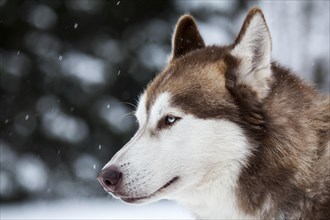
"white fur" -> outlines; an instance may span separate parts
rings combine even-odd
[[[147,118],[146,107],[147,96],[146,93],[144,93],[140,96],[139,100],[139,104],[136,110],[135,114],[138,121],[140,125],[145,123]]]
[[[136,134],[129,143],[118,152],[106,166],[114,165],[118,167],[123,174],[121,194],[125,197],[135,197],[147,196],[155,192],[174,177],[178,176],[179,180],[149,199],[142,200],[141,204],[165,198],[173,199],[186,206],[200,218],[253,218],[240,212],[237,206],[235,190],[239,173],[245,163],[250,151],[247,141],[241,129],[235,123],[225,120],[216,120],[212,119],[204,120],[185,113],[181,110],[170,105],[171,93],[162,93],[154,102],[148,115],[145,111],[145,95],[141,97],[137,112],[138,121],[142,123]],[[158,122],[167,113],[183,118],[170,127],[158,131],[156,127]]]
[[[234,48],[231,53],[236,57],[240,58],[240,65],[238,71],[238,79],[241,84],[246,84],[252,87],[257,93],[259,99],[262,99],[268,95],[270,89],[269,87],[269,83],[272,78],[271,65],[271,39],[269,31],[265,22],[261,14],[257,12],[252,18],[246,30],[244,35],[241,40]],[[252,63],[256,61],[253,59],[255,55],[256,48],[258,48],[258,51],[262,51],[259,58],[257,63]]]

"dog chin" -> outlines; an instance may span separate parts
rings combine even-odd
[[[157,198],[160,196],[154,196],[150,197],[136,198],[119,198],[126,203],[133,204],[146,204],[154,202],[159,200],[162,198]]]
[[[121,200],[127,203],[134,204],[145,204],[149,203],[154,202],[161,199],[162,198],[162,194],[166,193],[166,192],[170,186],[172,186],[178,182],[179,178],[180,177],[176,176],[169,181],[163,186],[154,192],[147,196],[137,197],[131,197],[133,198],[127,197],[119,197]]]

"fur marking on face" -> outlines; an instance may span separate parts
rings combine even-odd
[[[136,112],[139,128],[134,136],[106,165],[100,173],[98,179],[106,191],[128,203],[147,203],[163,199],[172,199],[186,206],[197,218],[204,219],[330,219],[330,169],[329,165],[330,151],[330,99],[299,78],[294,73],[271,60],[271,36],[262,11],[255,7],[249,12],[237,37],[233,44],[226,46],[206,46],[193,17],[189,15],[182,16],[178,21],[173,35],[171,57],[166,68],[154,78],[140,97]]]

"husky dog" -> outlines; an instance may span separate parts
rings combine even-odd
[[[235,41],[230,46],[205,46],[194,19],[189,15],[182,16],[177,23],[173,37],[171,57],[167,66],[148,86],[140,98],[136,112],[139,128],[134,136],[110,161],[100,172],[98,179],[106,191],[128,203],[147,203],[163,199],[175,200],[189,209],[198,218],[229,219],[259,218],[266,219],[330,219],[330,107],[329,96],[324,95],[296,76],[289,70],[271,61],[271,36],[261,9],[255,8],[249,12]]]

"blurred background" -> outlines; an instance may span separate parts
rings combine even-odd
[[[257,5],[263,9],[272,35],[273,45],[273,58],[290,67],[302,77],[313,83],[325,93],[329,93],[329,52],[330,8],[329,1],[193,1],[183,0],[171,1],[133,0],[0,0],[0,183],[0,199],[2,208],[11,204],[24,204],[34,201],[73,198],[90,200],[107,196],[96,180],[97,173],[102,167],[130,138],[138,127],[132,113],[138,97],[148,83],[166,64],[171,48],[170,44],[173,28],[179,16],[185,13],[189,13],[195,16],[206,44],[230,44],[237,34],[249,8]]]

